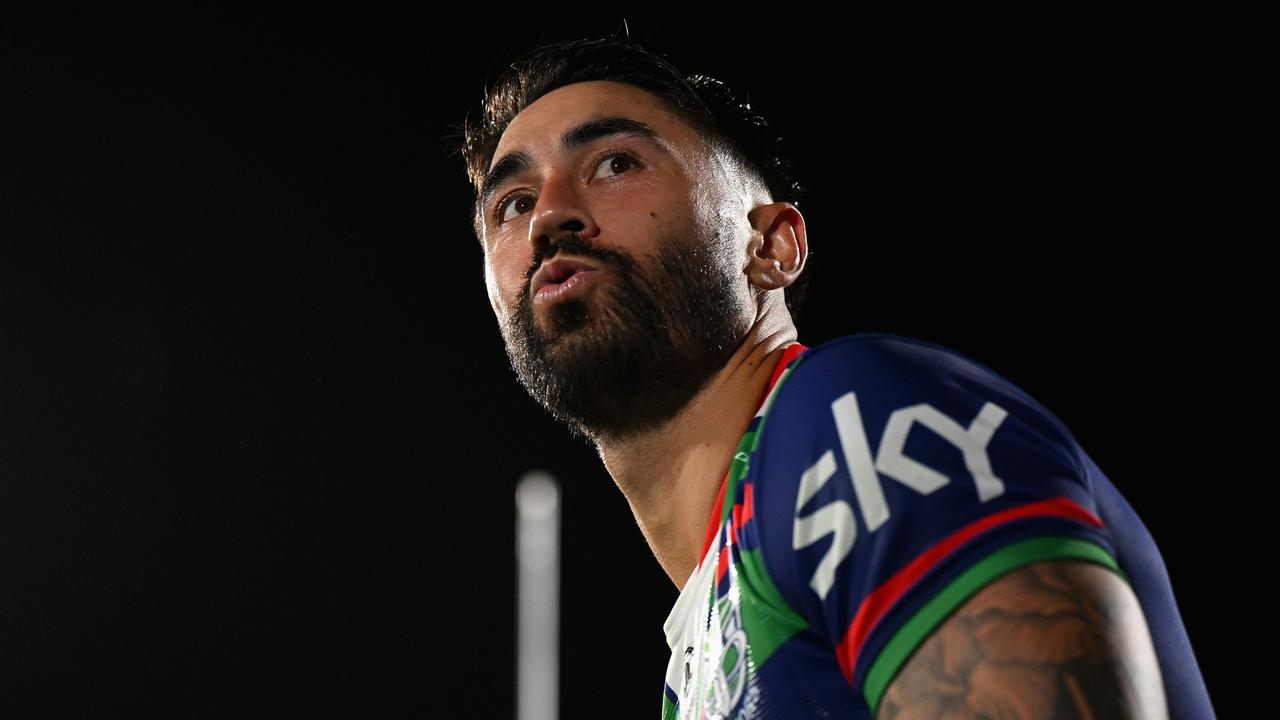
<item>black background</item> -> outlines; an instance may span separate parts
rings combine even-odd
[[[460,24],[423,10],[266,16],[195,10],[146,18],[50,12],[8,24],[4,42],[4,125],[0,180],[0,569],[0,703],[38,703],[50,714],[125,705],[214,718],[269,710],[312,714],[357,708],[512,718],[514,654],[513,487],[526,468],[548,468],[564,481],[562,691],[565,716],[656,717],[667,652],[661,626],[676,596],[597,455],[552,422],[514,380],[484,289],[482,256],[469,227],[471,188],[446,142],[497,72],[538,41],[614,33],[622,14],[554,19],[539,8],[482,11]],[[685,69],[722,78],[786,132],[809,197],[801,201],[812,250],[813,295],[797,326],[807,346],[854,332],[885,331],[941,342],[998,370],[1054,411],[1137,509],[1160,545],[1208,686],[1220,711],[1234,692],[1225,646],[1243,631],[1249,614],[1236,611],[1240,516],[1228,512],[1250,453],[1240,439],[1250,357],[1247,230],[1240,211],[1258,196],[1234,171],[1251,117],[1233,80],[1230,38],[1190,17],[1172,29],[1148,19],[954,18],[837,19],[784,13],[709,23],[663,14],[626,14],[631,34]]]

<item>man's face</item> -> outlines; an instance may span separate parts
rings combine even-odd
[[[498,142],[490,172],[514,152],[527,155],[527,165],[502,181],[481,207],[486,286],[514,370],[529,393],[576,436],[590,439],[619,438],[659,426],[678,412],[734,352],[754,320],[754,305],[744,272],[748,209],[730,190],[718,160],[706,151],[699,135],[645,90],[617,82],[593,81],[564,86],[544,95],[514,118]],[[533,297],[532,279],[540,267],[563,258],[597,269],[580,277],[578,287],[554,296]],[[565,148],[561,138],[588,121],[619,117],[646,125],[657,137],[598,132]]]

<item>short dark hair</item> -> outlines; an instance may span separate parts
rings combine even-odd
[[[461,145],[453,153],[462,155],[477,201],[472,213],[473,232],[481,238],[482,210],[479,206],[481,186],[503,132],[515,116],[546,93],[571,83],[606,80],[629,84],[653,93],[675,114],[708,139],[751,177],[765,186],[774,201],[787,201],[799,207],[800,197],[806,189],[794,177],[794,166],[783,148],[783,138],[761,114],[739,100],[726,84],[706,75],[685,75],[664,58],[627,37],[590,38],[544,43],[514,61],[487,91],[481,103],[481,119],[473,122],[470,109],[462,127]],[[806,296],[810,272],[804,271],[783,293],[794,322]]]

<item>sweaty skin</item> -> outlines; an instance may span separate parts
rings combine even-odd
[[[542,96],[515,117],[499,140],[490,168],[517,149],[529,155],[532,165],[503,183],[479,217],[487,291],[511,361],[529,392],[551,412],[590,439],[630,507],[655,556],[678,589],[697,565],[708,517],[737,445],[785,348],[798,338],[783,292],[801,273],[808,250],[803,216],[791,203],[773,202],[764,187],[745,178],[698,133],[647,91],[608,80],[566,85]],[[530,278],[544,260],[572,258],[601,268],[578,296],[565,303],[530,303]],[[561,135],[587,120],[620,116],[645,123],[657,133],[658,140],[627,136],[604,137],[566,151]],[[625,149],[633,160],[605,154]]]

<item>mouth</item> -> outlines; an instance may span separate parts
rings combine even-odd
[[[542,266],[532,280],[530,293],[535,300],[544,292],[550,292],[559,287],[569,285],[570,281],[577,282],[582,280],[573,281],[574,277],[580,273],[597,271],[597,268],[585,262],[569,258],[559,258]]]
[[[558,282],[549,281],[542,283],[534,293],[533,300],[534,305],[547,303],[581,294],[591,285],[599,271],[594,269],[583,268],[575,271],[566,278]]]

